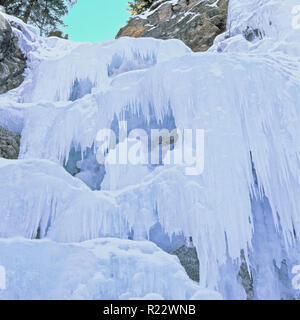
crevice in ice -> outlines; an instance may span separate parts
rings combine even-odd
[[[122,55],[118,53],[113,54],[111,62],[107,65],[107,73],[108,77],[119,75],[119,74],[134,70],[138,70],[148,68],[156,64],[157,60],[156,55],[152,52],[151,54],[150,52],[145,55],[143,55],[138,51],[134,51],[133,49],[132,54],[132,58],[128,59],[124,54]]]
[[[82,152],[80,146],[76,149],[73,144],[70,150],[69,157],[68,155],[68,160],[64,162],[64,168],[73,176],[78,178],[82,181],[88,186],[89,186],[91,190],[101,190],[101,184],[104,178],[105,174],[105,167],[98,163],[93,146],[90,148],[86,148],[84,152]]]
[[[184,245],[185,245],[185,236],[181,233],[182,234],[177,234],[173,233],[171,236],[166,232],[163,229],[163,228],[159,222],[157,222],[150,228],[149,233],[149,239],[152,243],[153,242],[163,250],[169,253],[174,251]]]
[[[196,282],[200,282],[200,273],[199,275],[200,266],[197,252],[196,248],[193,243],[192,237],[187,238],[182,232],[178,233],[179,234],[173,233],[171,234],[165,231],[163,227],[159,221],[159,215],[158,210],[156,205],[154,212],[154,216],[158,221],[149,229],[149,233],[148,240],[154,243],[159,247],[166,252],[171,254],[177,256],[181,264],[184,268],[189,278]]]
[[[36,234],[34,238],[37,240],[40,240],[41,238],[41,230],[39,226],[38,228]]]
[[[292,288],[291,281],[292,276],[290,272],[292,265],[291,260],[287,251],[279,214],[276,213],[278,223],[277,227],[275,224],[273,212],[268,198],[265,194],[263,186],[261,186],[258,180],[257,173],[251,151],[250,155],[252,166],[252,172],[254,184],[253,191],[251,198],[251,204],[253,220],[253,226],[252,249],[248,251],[248,255],[247,260],[244,250],[241,251],[241,260],[240,269],[238,274],[248,299],[293,299],[295,296],[295,292]]]
[[[157,166],[161,166],[163,161],[163,155],[162,136],[159,137],[159,141],[157,141],[159,145],[159,165],[151,164],[151,150],[155,141],[152,141],[151,130],[155,129],[172,131],[172,130],[176,129],[176,123],[170,103],[163,114],[161,120],[157,117],[154,106],[150,102],[148,105],[148,117],[145,116],[143,110],[141,106],[136,110],[132,109],[130,106],[123,109],[118,118],[119,120],[127,122],[127,136],[133,129],[144,129],[148,136],[148,152],[149,156],[148,161],[148,168],[154,170]],[[119,131],[117,125],[118,125],[117,118],[115,117],[111,128],[116,134],[118,137]],[[172,150],[174,146],[174,142],[170,141],[170,150]],[[116,143],[119,143],[118,138]]]
[[[120,142],[119,131],[119,121],[126,121],[127,127],[127,137],[131,131],[135,129],[143,129],[148,135],[148,145],[149,157],[147,166],[150,170],[154,170],[158,166],[162,165],[163,153],[160,140],[159,161],[158,165],[151,164],[151,145],[152,147],[151,132],[152,129],[166,129],[170,131],[176,128],[175,118],[174,118],[171,107],[169,106],[161,119],[158,119],[155,113],[154,107],[150,104],[148,106],[149,113],[148,118],[144,113],[140,105],[139,109],[135,109],[131,106],[126,106],[118,115],[114,113],[113,118],[110,125],[110,129],[115,132],[117,146]],[[101,190],[101,185],[106,173],[105,166],[98,163],[96,156],[96,151],[93,144],[91,147],[86,147],[84,152],[80,144],[76,148],[73,143],[64,162],[64,168],[72,175],[80,179],[88,185],[93,190]],[[170,142],[170,147],[172,150],[172,142]]]
[[[246,40],[250,42],[252,42],[256,39],[262,40],[263,38],[263,32],[257,28],[253,28],[249,26],[247,26],[247,28],[243,31],[243,35]]]
[[[67,161],[64,161],[64,167],[68,173],[69,173],[73,176],[74,176],[80,172],[80,170],[77,166],[77,162],[82,160],[82,153],[80,149],[81,148],[75,148],[74,144],[70,149],[70,150]]]
[[[251,270],[250,272],[248,264],[245,258],[245,255],[244,250],[241,250],[241,262],[240,269],[238,275],[241,280],[241,283],[245,291],[247,300],[252,300],[254,296],[253,280],[253,276]]]
[[[274,266],[274,271],[277,276],[279,282],[280,290],[280,296],[282,300],[294,300],[295,298],[295,292],[293,292],[290,270],[291,268],[290,263],[286,260],[288,259],[283,259],[277,264],[276,260],[274,258],[273,262]]]
[[[89,94],[91,94],[92,90],[95,86],[88,78],[86,79],[79,79],[77,77],[73,83],[69,99],[70,101],[74,101],[82,98],[86,95]]]
[[[175,234],[176,233],[171,234],[171,235],[164,230],[160,222],[158,221],[150,228],[149,232],[149,236],[148,240],[154,243],[159,247],[166,252],[171,254],[177,256],[181,264],[184,268],[189,278],[196,282],[200,282],[199,273],[200,265],[196,248],[193,244],[192,237],[186,238],[183,233]],[[158,214],[156,217],[158,218]]]

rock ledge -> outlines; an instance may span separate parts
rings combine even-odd
[[[180,0],[174,5],[174,1],[164,0],[156,2],[145,14],[131,17],[126,26],[122,27],[116,37],[117,38],[126,36],[131,37],[151,37],[161,39],[180,39],[195,52],[208,50],[212,45],[216,36],[226,31],[226,27],[228,7],[228,0]]]

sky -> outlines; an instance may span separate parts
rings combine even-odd
[[[120,28],[125,25],[130,15],[129,11],[126,11],[128,0],[78,0],[78,2],[70,11],[68,15],[64,19],[64,23],[69,26],[63,29],[65,33],[69,34],[69,39],[75,41],[80,41],[99,42],[108,39],[114,39]]]

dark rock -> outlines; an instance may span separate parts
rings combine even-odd
[[[0,157],[8,159],[17,159],[19,155],[20,144],[20,140],[21,136],[19,134],[11,132],[1,127],[0,128]]]
[[[238,275],[239,278],[247,296],[247,300],[253,300],[254,296],[254,292],[253,277],[251,271],[249,271],[249,267],[246,262],[245,257],[244,250],[242,250],[241,253],[241,264],[240,269]]]
[[[263,35],[259,29],[254,29],[248,26],[247,27],[243,32],[243,35],[246,40],[250,42],[254,41],[256,39],[260,39],[260,41],[263,37]]]
[[[190,239],[190,245],[184,245],[177,249],[170,254],[172,254],[176,255],[179,259],[181,264],[185,269],[189,277],[193,280],[197,282],[199,282],[200,279],[199,274],[200,266],[198,257],[196,249],[192,244],[192,239]]]
[[[2,14],[0,14],[0,95],[19,86],[24,80],[23,74],[25,70],[26,66],[26,59],[24,55],[18,46],[18,40],[16,36],[15,36],[11,27],[7,20],[6,20]]]
[[[121,28],[116,38],[127,36],[132,37],[151,37],[161,39],[180,39],[194,51],[206,51],[213,43],[216,36],[226,31],[226,27],[228,7],[228,0],[219,0],[216,4],[216,6],[212,6],[217,0],[209,0],[205,1],[199,0],[180,0],[175,5],[171,2],[167,0],[163,0],[154,3],[150,10],[154,10],[145,19],[138,16],[130,18],[126,26]]]

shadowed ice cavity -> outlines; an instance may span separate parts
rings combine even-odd
[[[105,174],[105,167],[98,163],[95,155],[94,148],[88,148],[82,153],[80,149],[76,149],[72,146],[67,163],[64,166],[67,172],[83,181],[86,184],[93,190],[101,190],[101,184],[104,178]]]
[[[251,200],[253,218],[254,234],[252,240],[253,249],[250,253],[249,257],[251,277],[253,282],[253,288],[252,299],[294,299],[296,292],[292,287],[292,280],[293,276],[291,272],[293,265],[297,264],[297,260],[294,260],[293,248],[289,254],[286,248],[281,226],[279,220],[279,227],[276,228],[271,207],[268,199],[265,194],[259,195],[258,186],[256,185],[255,193]],[[294,234],[295,241],[297,241],[297,235]]]
[[[138,70],[148,68],[156,64],[157,62],[156,56],[152,53],[147,54],[146,56],[142,56],[139,52],[134,52],[133,55],[133,59],[128,60],[126,57],[116,53],[113,56],[110,64],[108,64],[107,68],[107,72],[109,77],[115,76],[119,74],[134,70]]]
[[[177,255],[186,270],[195,275],[192,280],[198,281],[199,267],[197,263],[191,265],[191,258],[197,255],[195,247],[187,245],[187,237],[183,234],[174,234],[170,235],[164,230],[159,221],[158,212],[155,212],[157,222],[151,227],[147,238],[165,251],[169,253]],[[147,120],[140,109],[138,112],[134,111],[129,107],[125,108],[121,114],[115,115],[111,123],[111,130],[115,133],[118,145],[119,141],[119,121],[127,121],[127,134],[136,129],[143,129],[148,135],[148,140],[149,152],[151,148],[151,129],[158,129],[160,130],[165,129],[171,131],[176,128],[175,120],[170,106],[161,121],[157,120],[153,111],[153,107],[149,104],[149,117]],[[80,149],[73,147],[69,155],[65,168],[70,174],[80,179],[88,185],[93,190],[100,190],[102,182],[106,173],[105,166],[101,165],[97,162],[94,147],[86,149],[82,154]],[[146,165],[150,173],[158,165],[151,165],[151,164]],[[128,236],[129,239],[134,239],[135,230],[133,228]],[[162,150],[160,150],[160,165],[162,165]],[[174,147],[171,142],[170,148]]]
[[[285,245],[283,232],[279,222],[279,227],[275,226],[273,214],[268,197],[265,194],[263,188],[259,188],[259,181],[256,172],[254,163],[252,161],[253,185],[253,191],[250,196],[252,213],[252,222],[249,217],[249,223],[253,224],[252,248],[249,252],[248,256],[249,266],[246,262],[244,251],[242,249],[240,264],[238,265],[229,258],[227,264],[222,266],[220,272],[222,276],[219,280],[219,290],[226,299],[235,299],[236,296],[244,296],[248,299],[299,299],[299,292],[292,287],[292,280],[294,276],[291,271],[294,266],[299,264],[299,253],[296,248],[298,242],[296,233],[293,234],[295,242],[288,252]],[[234,281],[234,274],[238,278],[238,282]],[[244,290],[242,294],[238,291]]]
[[[93,190],[101,190],[101,184],[105,175],[105,167],[97,162],[96,155],[96,151],[94,147],[88,148],[82,153],[80,146],[76,148],[73,146],[69,154],[68,160],[64,167],[72,175],[80,179],[84,182]],[[170,108],[161,121],[158,121],[154,114],[153,109],[150,105],[150,116],[149,121],[144,117],[142,112],[133,112],[131,108],[126,108],[118,118],[115,114],[111,124],[111,129],[115,132],[117,140],[117,145],[119,142],[119,121],[127,121],[128,135],[132,129],[143,129],[148,133],[149,141],[149,157],[150,159],[151,139],[151,129],[165,129],[172,130],[176,127],[174,118]],[[155,167],[149,164],[148,167],[151,171]],[[160,162],[162,161],[161,156],[162,152],[160,152]]]
[[[296,245],[291,247],[288,253],[285,244],[283,234],[278,213],[276,213],[280,225],[276,228],[272,210],[269,200],[263,190],[259,193],[258,179],[253,161],[252,162],[254,182],[254,190],[251,202],[253,219],[254,233],[252,240],[252,245],[253,249],[250,253],[249,257],[251,277],[253,282],[253,299],[294,299],[298,293],[292,287],[292,280],[293,276],[291,272],[293,266],[297,264],[297,258]],[[293,236],[296,244],[297,240],[297,236],[295,232]]]
[[[76,78],[73,84],[73,85],[69,99],[70,101],[74,101],[80,99],[86,95],[91,93],[94,86],[92,82],[88,79],[78,79]]]
[[[173,115],[171,107],[169,106],[161,121],[157,119],[155,115],[153,106],[149,103],[149,118],[147,119],[143,114],[142,107],[137,111],[133,111],[131,107],[126,107],[122,113],[118,117],[115,113],[111,126],[111,130],[115,132],[117,139],[117,145],[119,142],[119,121],[126,121],[127,125],[127,136],[133,129],[142,129],[147,133],[148,137],[148,168],[152,170],[153,169],[158,166],[158,165],[151,165],[151,130],[156,129],[161,130],[166,129],[170,131],[176,129],[175,119]],[[159,158],[159,164],[162,165],[162,148],[160,145]],[[170,145],[170,149],[174,149],[174,145],[172,142]],[[160,139],[160,143],[162,143],[162,139]]]

